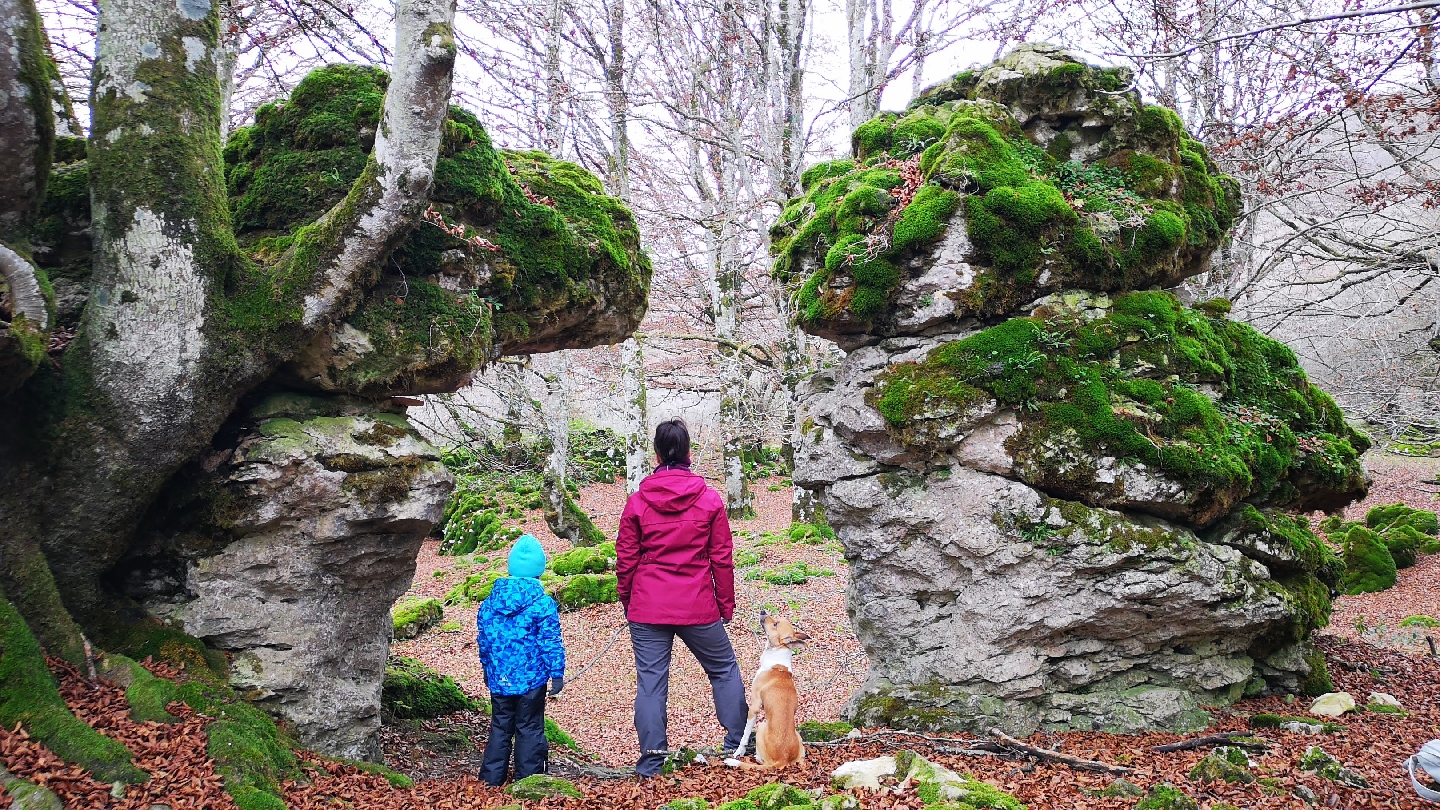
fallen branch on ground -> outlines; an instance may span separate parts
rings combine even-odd
[[[1131,772],[1130,768],[1080,758],[1028,745],[1006,734],[1000,730],[991,728],[990,735],[1006,748],[1044,760],[1059,763],[1077,769],[1112,774],[1123,774]]]
[[[1269,747],[1261,743],[1247,742],[1234,742],[1235,738],[1253,737],[1253,732],[1227,732],[1219,734],[1205,736],[1154,747],[1152,750],[1158,753],[1167,753],[1195,749],[1213,745],[1229,744],[1238,747],[1256,750],[1263,750]]]

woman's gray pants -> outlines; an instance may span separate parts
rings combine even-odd
[[[629,622],[637,674],[637,693],[635,703],[635,722],[641,753],[636,765],[637,775],[651,776],[659,772],[665,755],[648,753],[667,750],[667,707],[669,671],[674,638],[678,636],[699,662],[709,678],[718,721],[727,730],[723,746],[728,754],[739,744],[748,715],[743,682],[731,643],[721,621],[700,625],[661,625]]]

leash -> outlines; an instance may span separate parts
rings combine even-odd
[[[564,679],[564,683],[567,685],[577,680],[592,668],[598,661],[609,653],[618,641],[622,633],[628,628],[628,624],[622,624],[616,631],[605,648],[588,662],[579,672],[574,675]]]

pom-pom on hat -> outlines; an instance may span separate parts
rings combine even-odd
[[[547,560],[544,552],[538,541],[534,536],[527,534],[520,537],[511,550],[507,562],[508,572],[511,577],[522,577],[539,578],[545,569]]]

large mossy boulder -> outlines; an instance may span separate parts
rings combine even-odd
[[[502,354],[533,353],[619,342],[633,331],[644,313],[651,270],[632,215],[620,200],[606,195],[597,177],[580,167],[536,152],[498,150],[475,116],[457,107],[448,116],[427,218],[402,242],[378,282],[348,320],[321,335],[281,372],[286,382],[317,390],[370,396],[449,392],[466,384],[477,367]],[[286,251],[296,233],[341,200],[366,165],[389,76],[375,68],[338,65],[311,72],[286,101],[260,107],[254,124],[233,132],[225,147],[227,178],[238,237],[261,263]]]
[[[1169,110],[1142,103],[1123,70],[1095,68],[1052,46],[1030,45],[924,92],[904,113],[884,113],[853,132],[851,158],[813,166],[774,229],[778,270],[795,285],[801,325],[850,349],[845,360],[804,383],[794,439],[796,485],[815,489],[851,563],[848,609],[871,662],[870,677],[846,710],[852,722],[940,731],[1197,729],[1210,722],[1205,709],[1264,691],[1320,693],[1331,684],[1310,635],[1326,623],[1346,565],[1294,512],[1338,508],[1364,495],[1369,483],[1358,457],[1368,446],[1329,396],[1312,385],[1288,347],[1233,319],[1223,299],[1193,305],[1166,288],[1204,270],[1240,209],[1236,190]]]

